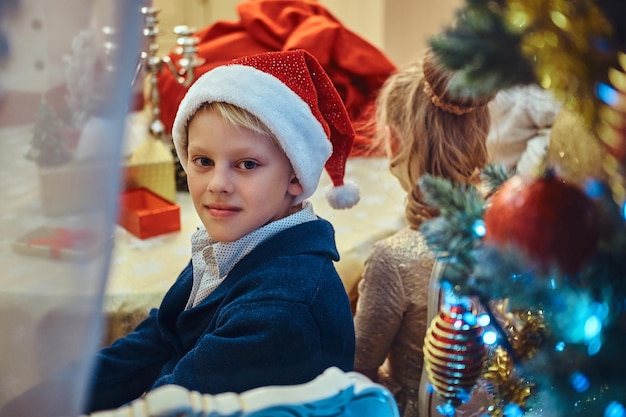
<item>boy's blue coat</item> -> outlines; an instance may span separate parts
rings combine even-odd
[[[348,297],[333,264],[339,258],[335,244],[333,227],[327,221],[320,219],[290,228],[265,241],[239,262],[215,291],[193,309],[185,310],[192,286],[192,266],[188,265],[165,296],[159,309],[151,311],[149,317],[130,334],[99,353],[92,389],[90,411],[117,407],[140,396],[145,391],[166,384],[177,384],[203,393],[240,392],[259,386],[297,384],[309,381],[333,365],[347,371],[352,370],[354,357],[354,328]]]

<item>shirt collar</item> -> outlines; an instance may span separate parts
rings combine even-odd
[[[219,272],[219,278],[225,277],[240,260],[248,254],[261,243],[280,232],[296,225],[317,219],[311,201],[304,201],[302,209],[288,216],[267,224],[232,242],[217,242],[210,238],[204,227],[199,228],[194,234],[192,238],[192,254],[196,251],[202,251],[204,260],[208,263],[212,261],[217,264]]]

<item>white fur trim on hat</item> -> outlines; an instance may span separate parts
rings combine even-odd
[[[325,196],[331,207],[335,209],[349,209],[358,203],[360,199],[360,194],[358,186],[354,182],[348,181],[344,181],[344,184],[336,187],[331,184],[327,189]]]
[[[307,103],[297,94],[274,76],[250,66],[237,64],[218,67],[204,74],[191,86],[180,104],[174,123],[172,133],[174,144],[182,166],[186,171],[187,159],[187,126],[190,119],[203,104],[211,102],[225,102],[243,108],[258,117],[275,136],[289,160],[303,189],[303,193],[294,202],[298,203],[310,197],[316,189],[325,164],[332,152],[332,146],[322,126],[313,114]]]

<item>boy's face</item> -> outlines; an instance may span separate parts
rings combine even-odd
[[[188,142],[187,181],[194,206],[211,238],[220,242],[229,242],[234,241],[272,221],[277,220],[291,214],[292,202],[294,197],[302,193],[302,188],[297,181],[291,182],[295,175],[289,161],[284,153],[271,139],[245,128],[236,128],[226,125],[219,114],[213,111],[201,110],[190,121],[188,131]]]

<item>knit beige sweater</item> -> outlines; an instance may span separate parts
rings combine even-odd
[[[364,274],[360,282],[355,321],[356,347],[355,370],[359,371],[377,369],[380,383],[390,390],[397,402],[401,417],[433,417],[442,416],[436,409],[442,403],[428,388],[428,379],[424,371],[423,346],[426,331],[439,309],[439,281],[440,268],[435,268],[434,254],[429,249],[422,234],[407,227],[374,245],[366,261]],[[484,415],[487,408],[493,401],[483,381],[479,381],[469,402],[458,407],[456,417],[476,417]]]
[[[364,273],[359,285],[359,295],[355,318],[356,345],[355,370],[379,369],[380,382],[394,394],[403,417],[418,416],[418,394],[423,362],[423,353],[422,348],[427,326],[427,311],[430,276],[434,261],[434,257],[420,232],[405,228],[388,238],[376,243],[366,261]]]

